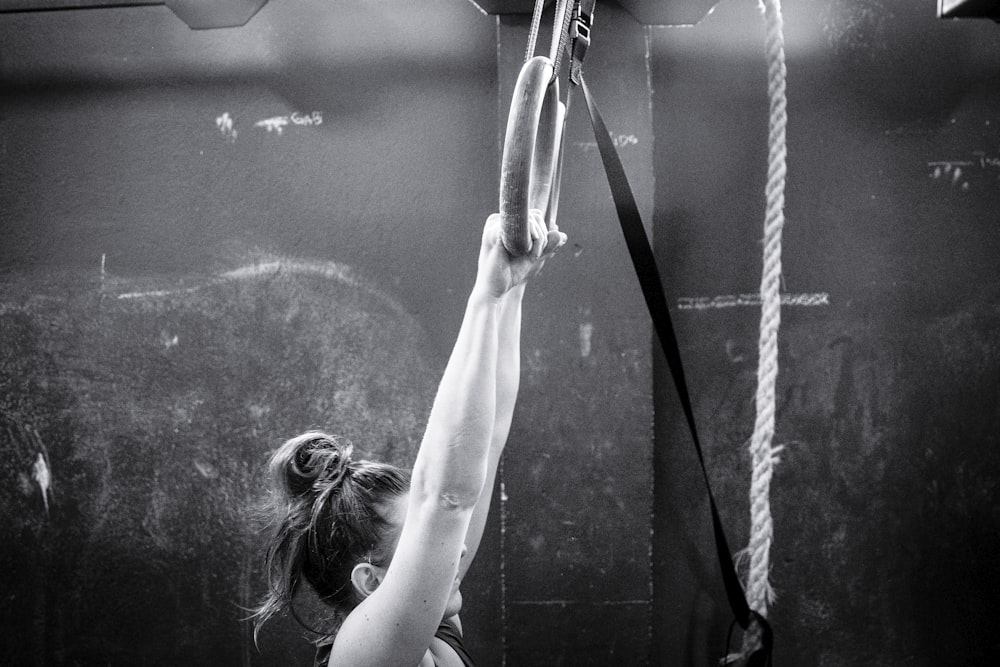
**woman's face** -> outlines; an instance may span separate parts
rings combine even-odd
[[[404,525],[409,503],[409,495],[405,493],[395,496],[392,500],[380,507],[380,511],[388,523],[384,537],[388,552],[394,555]],[[451,593],[447,602],[443,618],[454,616],[460,612],[462,605],[462,595],[460,589],[461,580],[457,576],[452,585]],[[465,558],[466,548],[463,544],[462,557]]]

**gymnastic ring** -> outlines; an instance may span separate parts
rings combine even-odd
[[[508,118],[502,157],[500,191],[501,239],[508,252],[515,256],[526,255],[532,247],[528,224],[528,212],[531,207],[546,211],[557,165],[558,148],[561,138],[565,107],[559,100],[558,80],[553,79],[553,62],[545,56],[537,56],[528,60],[522,67],[515,86]]]

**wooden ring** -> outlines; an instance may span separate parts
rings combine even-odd
[[[528,209],[535,208],[546,212],[555,175],[565,107],[559,100],[558,82],[553,77],[554,65],[546,56],[536,56],[526,62],[519,73],[509,112],[502,157],[500,190],[501,239],[508,252],[518,257],[530,253],[531,242],[528,220]]]

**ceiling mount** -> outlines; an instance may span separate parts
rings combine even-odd
[[[613,4],[619,5],[639,22],[646,25],[680,26],[698,24],[720,0],[616,0]],[[485,13],[502,15],[531,14],[534,6],[534,0],[467,0]],[[554,4],[554,0],[545,0],[545,6]],[[597,4],[607,4],[607,0],[603,0]],[[945,2],[957,0],[940,0]]]
[[[115,8],[136,6],[165,5],[192,29],[205,29],[238,27],[244,25],[266,4],[267,0],[76,0],[0,0],[0,13]]]

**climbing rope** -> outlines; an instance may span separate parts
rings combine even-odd
[[[772,447],[775,424],[775,389],[778,367],[777,339],[780,320],[781,242],[784,223],[784,195],[786,171],[786,133],[787,119],[786,74],[783,29],[780,0],[759,0],[758,4],[765,17],[769,107],[768,159],[762,274],[760,291],[762,308],[759,331],[755,426],[749,447],[752,461],[750,497],[751,528],[748,546],[737,555],[738,561],[749,557],[750,562],[744,585],[747,604],[759,617],[752,620],[744,635],[741,652],[727,655],[722,661],[722,665],[740,663],[749,658],[749,665],[758,664],[753,655],[769,642],[770,629],[765,626],[769,603],[774,601],[774,593],[770,583],[770,550],[773,540],[773,526],[770,505],[770,484],[780,447]],[[770,665],[769,651],[761,654]]]
[[[756,399],[756,420],[750,446],[752,458],[752,477],[750,494],[751,528],[748,549],[750,562],[746,585],[748,603],[752,609],[766,618],[768,603],[773,601],[773,590],[769,582],[769,553],[773,538],[773,528],[770,507],[770,484],[779,448],[771,447],[775,428],[775,387],[778,368],[777,338],[780,321],[781,244],[784,221],[784,195],[786,171],[786,127],[787,123],[786,76],[783,29],[780,0],[762,0],[761,5],[767,24],[766,48],[768,65],[769,127],[763,262],[761,285],[762,310],[761,314]]]

